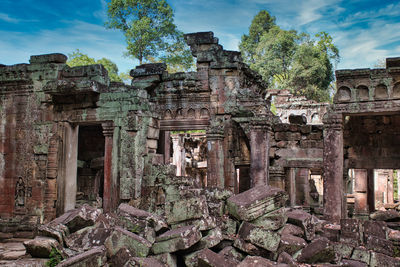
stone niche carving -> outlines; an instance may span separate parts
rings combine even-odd
[[[362,101],[368,101],[369,99],[369,90],[367,86],[363,85],[359,85],[357,88],[357,100]]]
[[[400,82],[399,82],[395,84],[393,88],[393,98],[400,98]]]
[[[375,91],[375,99],[387,99],[388,97],[388,92],[387,88],[384,84],[380,84],[376,86]]]
[[[337,100],[340,102],[347,102],[351,100],[351,92],[349,88],[345,86],[343,86],[339,88],[337,95]]]

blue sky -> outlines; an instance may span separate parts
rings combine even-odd
[[[285,29],[293,29],[306,32],[312,35],[320,31],[327,31],[333,38],[340,51],[341,59],[337,69],[373,67],[380,58],[400,56],[400,2],[391,0],[376,0],[372,1],[362,0],[343,1],[323,0],[168,0],[175,12],[175,22],[180,30],[186,32],[213,31],[225,49],[236,50],[242,34],[247,32],[252,19],[260,10],[265,9],[275,16],[277,24]],[[28,62],[30,55],[57,52],[68,54],[77,49],[97,59],[105,57],[115,62],[121,71],[129,71],[139,62],[122,56],[126,46],[122,32],[105,29],[103,25],[106,20],[106,0],[71,0],[65,1],[43,0],[0,0],[0,63],[8,65]]]

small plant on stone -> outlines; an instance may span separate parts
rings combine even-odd
[[[61,253],[57,248],[52,248],[51,252],[50,253],[50,258],[48,262],[46,262],[46,266],[49,267],[54,267],[61,262],[64,258]]]

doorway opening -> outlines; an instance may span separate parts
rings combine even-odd
[[[76,205],[78,207],[86,203],[99,207],[101,207],[102,203],[104,183],[104,163],[105,141],[102,131],[101,125],[79,125],[78,144],[77,167],[77,182]]]

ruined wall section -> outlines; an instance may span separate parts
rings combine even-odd
[[[288,182],[286,178],[289,168],[307,168],[320,173],[323,167],[323,127],[320,125],[308,125],[279,123],[274,123],[272,129],[270,155],[271,164],[270,169],[271,184],[284,189]]]
[[[59,54],[50,54],[45,58],[34,56],[30,57],[30,64],[22,64],[0,67],[0,118],[0,137],[1,141],[0,162],[0,214],[2,231],[27,230],[38,222],[42,222],[47,213],[55,215],[56,182],[51,173],[51,167],[48,163],[48,155],[52,155],[50,145],[56,127],[52,122],[53,118],[52,107],[49,96],[44,94],[42,88],[46,83],[57,79],[59,71],[65,66],[66,56]]]

